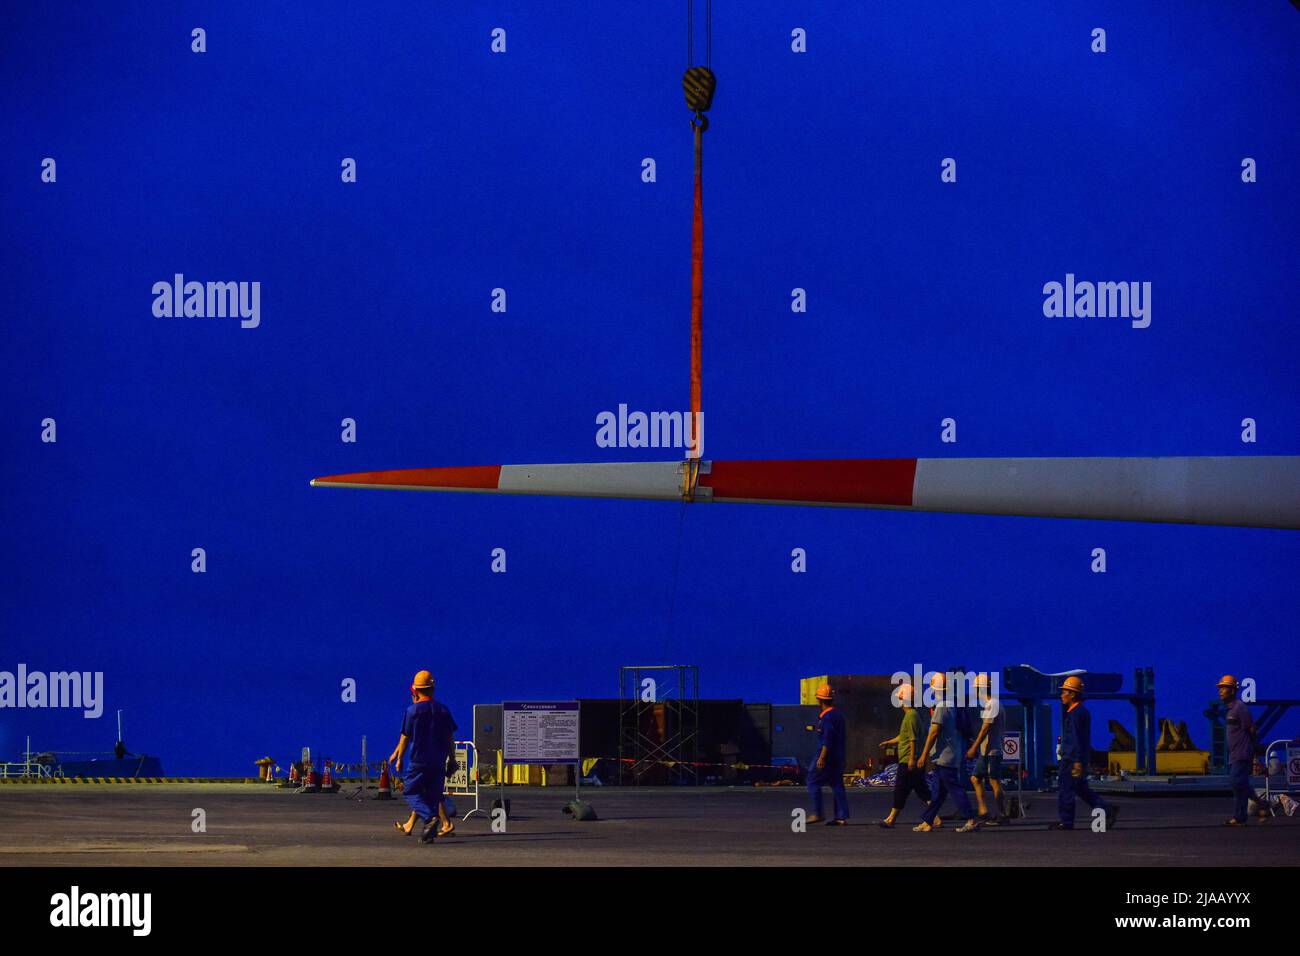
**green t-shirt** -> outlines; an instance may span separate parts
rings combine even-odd
[[[924,735],[920,714],[913,708],[906,708],[904,712],[898,736],[897,749],[897,756],[900,763],[905,764],[911,759],[913,754],[924,741]]]

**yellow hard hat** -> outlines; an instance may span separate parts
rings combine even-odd
[[[990,685],[990,680],[989,675],[985,672],[981,672],[975,676],[974,687],[977,689],[987,689]]]
[[[1082,694],[1084,690],[1084,682],[1076,675],[1069,675],[1061,685],[1061,689],[1072,691],[1078,694]]]
[[[426,670],[420,670],[414,675],[411,691],[431,690],[434,685],[434,681],[430,671]]]
[[[909,683],[902,683],[897,688],[896,693],[899,701],[908,703],[912,703],[914,699],[914,687]]]
[[[833,700],[833,691],[828,683],[823,683],[818,689],[815,696],[819,700]]]
[[[1224,674],[1216,686],[1219,687],[1230,687],[1234,689],[1238,687],[1238,682],[1234,675],[1228,674]]]

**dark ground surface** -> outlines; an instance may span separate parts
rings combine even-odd
[[[1239,830],[1220,826],[1231,806],[1225,797],[1171,797],[1113,798],[1122,815],[1114,831],[1099,835],[1085,828],[1081,806],[1079,829],[1064,834],[1045,830],[1055,811],[1055,794],[1033,794],[1029,820],[970,834],[955,834],[950,819],[940,831],[921,835],[910,831],[921,810],[915,802],[903,813],[907,825],[888,832],[874,826],[889,806],[889,791],[850,791],[853,819],[847,828],[809,827],[805,834],[791,832],[791,810],[806,805],[804,789],[594,789],[585,792],[601,819],[578,824],[560,812],[572,790],[515,787],[508,790],[513,814],[506,833],[494,834],[483,815],[459,823],[456,835],[428,847],[395,832],[391,821],[406,817],[406,802],[349,801],[342,795],[298,795],[268,785],[136,785],[0,786],[0,866],[99,865],[458,865],[908,865],[957,864],[1054,866],[1066,851],[1077,866],[1300,865],[1300,817],[1274,819]],[[194,809],[206,811],[207,833],[191,833]],[[460,797],[462,815],[473,804]]]

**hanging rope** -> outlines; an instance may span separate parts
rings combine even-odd
[[[687,462],[687,497],[692,499],[698,474],[698,466],[702,450],[700,446],[700,419],[702,400],[702,336],[703,258],[702,181],[702,155],[703,133],[707,121],[701,116],[702,122],[693,123],[695,159],[694,168],[694,194],[692,236],[692,284],[691,297],[692,309],[690,342],[691,350],[690,381],[690,432],[692,456]]]
[[[694,63],[693,47],[694,25],[693,0],[687,0],[687,28],[688,70]],[[712,0],[706,0],[706,61],[705,66],[711,67],[711,20]]]
[[[692,0],[688,0],[688,67],[683,78],[683,87],[688,107],[692,112],[691,124],[694,135],[694,196],[692,230],[691,340],[690,391],[690,438],[692,454],[684,463],[682,495],[685,501],[693,500],[698,481],[701,456],[702,370],[703,239],[702,176],[703,135],[709,124],[706,112],[711,106],[717,80],[707,64],[711,59],[711,0],[707,0],[706,21],[706,66],[692,66],[694,25]]]

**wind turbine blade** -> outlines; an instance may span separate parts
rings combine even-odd
[[[920,511],[1300,529],[1300,456],[1227,456],[1221,457],[1109,458],[987,458],[853,459],[702,462],[695,501],[901,509]],[[313,479],[312,486],[370,488],[667,500],[681,500],[683,462],[514,465],[416,469],[343,474]]]

